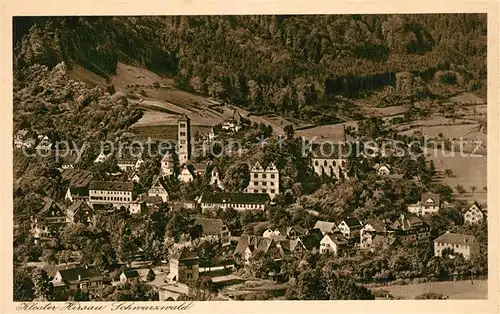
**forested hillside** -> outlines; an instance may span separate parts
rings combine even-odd
[[[486,89],[486,67],[487,35],[485,14],[422,15],[227,16],[99,17],[22,18],[14,20],[15,68],[18,81],[24,81],[19,69],[37,63],[52,67],[64,60],[66,64],[77,63],[104,77],[114,73],[118,62],[130,63],[142,65],[157,73],[175,78],[177,85],[181,88],[229,100],[256,112],[273,111],[299,118],[314,115],[322,111],[341,112],[346,110],[345,98],[367,97],[377,93],[383,96],[373,99],[380,106],[411,101],[417,98],[441,98],[465,90],[484,94]],[[410,72],[415,79],[408,85],[399,78],[408,78],[408,73],[401,76],[401,72]]]

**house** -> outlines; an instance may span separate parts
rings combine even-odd
[[[96,158],[94,161],[94,163],[98,163],[106,161],[111,155],[112,154],[107,155],[103,152],[101,150],[101,152]]]
[[[197,225],[201,226],[202,230],[202,238],[206,240],[213,240],[219,242],[223,248],[231,244],[230,240],[231,236],[230,232],[227,227],[221,219],[196,218],[195,217],[194,223],[195,227]]]
[[[277,247],[280,249],[282,256],[293,255],[299,255],[308,250],[306,248],[300,239],[285,239],[287,240],[283,240],[277,241]]]
[[[65,196],[65,201],[73,202],[78,200],[87,201],[89,198],[89,192],[88,187],[93,178],[93,173],[89,171],[74,169],[64,169],[61,174],[62,180],[68,187]]]
[[[218,168],[216,167],[214,167],[211,172],[210,179],[210,185],[215,185],[221,189],[222,190],[224,190],[224,187],[222,182],[220,178],[220,172]]]
[[[117,159],[117,164],[121,171],[126,172],[136,170],[138,170],[140,166],[144,161],[141,157],[132,157],[118,156]]]
[[[373,242],[376,237],[381,236],[385,236],[387,233],[387,229],[384,221],[372,221],[367,223],[361,228],[360,233],[360,248],[365,249],[371,249],[373,246]],[[382,240],[380,238],[377,243]]]
[[[36,244],[38,240],[43,239],[52,238],[58,235],[61,230],[65,227],[67,222],[66,218],[66,214],[62,206],[52,199],[45,197],[43,200],[42,208],[41,209],[37,216],[31,216],[31,230],[34,236]]]
[[[376,168],[375,166],[378,175],[381,176],[389,175],[390,173],[390,168],[389,166],[385,164],[380,164],[382,165],[376,165]]]
[[[204,176],[207,170],[208,164],[206,163],[197,163],[193,165],[195,171],[195,175],[199,177],[200,177]]]
[[[313,168],[315,172],[318,176],[323,176],[323,175],[334,178],[340,178],[340,176],[347,177],[347,159],[342,156],[348,156],[340,154],[342,148],[339,143],[339,145],[313,145],[312,152],[311,160]]]
[[[388,224],[387,228],[390,235],[395,236],[401,240],[401,242],[424,242],[428,240],[430,236],[430,226],[424,221],[416,215],[406,213],[408,214],[403,214],[398,218],[392,220],[391,219],[392,223]]]
[[[425,193],[421,195],[421,200],[415,204],[408,205],[408,212],[421,216],[425,216],[425,215],[437,213],[441,207],[441,199],[439,194],[431,193]]]
[[[277,228],[274,230],[267,229],[263,234],[263,238],[264,237],[272,238],[282,236],[286,238],[284,239],[297,239],[301,236],[308,234],[308,230],[299,226],[291,226],[289,227]]]
[[[447,231],[447,232],[443,234],[434,240],[434,252],[436,257],[441,257],[444,249],[452,249],[455,253],[459,253],[463,255],[466,260],[470,259],[479,255],[479,244],[475,237],[476,236],[455,233],[451,233]]]
[[[53,145],[49,138],[47,136],[43,136],[42,140],[39,142],[36,148],[38,150],[45,151],[50,151]]]
[[[135,171],[130,174],[129,179],[132,182],[138,183],[140,182],[140,178],[137,172],[136,173]]]
[[[244,234],[240,236],[240,237],[237,245],[233,254],[236,259],[240,259],[246,264],[250,264],[252,260],[253,255],[258,252],[268,253],[273,258],[276,260],[282,259],[282,255],[281,251],[277,245],[277,243],[274,239]]]
[[[485,212],[481,206],[479,202],[475,201],[473,205],[464,213],[464,222],[468,224],[481,224],[483,221],[485,217]]]
[[[325,234],[320,243],[320,254],[324,254],[329,253],[333,254],[335,256],[341,255],[346,249],[349,243],[348,239],[341,234],[337,233],[329,233]]]
[[[199,202],[203,211],[208,210],[212,210],[220,208],[224,209],[229,208],[235,209],[239,211],[250,210],[257,210],[264,211],[269,203],[270,199],[268,194],[262,193],[233,193],[219,192],[221,193],[203,194]]]
[[[147,205],[145,200],[141,198],[138,198],[130,203],[129,206],[129,211],[131,215],[140,214],[146,211],[147,209]]]
[[[349,217],[344,220],[340,222],[338,226],[337,226],[340,231],[346,238],[351,239],[359,238],[361,228],[363,227],[363,224],[357,219],[353,217]]]
[[[174,174],[175,162],[173,158],[172,153],[168,152],[163,156],[163,157],[161,161],[161,172],[162,176],[171,176]]]
[[[121,208],[128,208],[130,204],[134,198],[133,191],[133,182],[107,181],[92,181],[89,186],[89,201],[93,207],[93,205],[101,205],[110,204],[114,207]]]
[[[243,128],[244,127],[249,125],[250,124],[248,120],[243,117],[237,110],[234,110],[231,116],[222,123],[222,130],[233,132],[237,132]]]
[[[299,238],[301,242],[307,251],[313,254],[319,253],[321,245],[321,241],[323,237],[323,235],[319,233],[309,233],[308,235],[300,236]]]
[[[58,270],[53,279],[52,282],[54,289],[61,289],[71,293],[73,293],[78,290],[81,290],[87,292],[99,292],[103,287],[103,277],[101,273],[98,268],[94,266],[85,265],[59,270]]]
[[[168,275],[168,279],[172,282],[184,283],[189,285],[191,282],[195,282],[199,276],[199,258],[187,248],[183,247],[180,251],[176,252],[170,256],[170,272]]]
[[[127,284],[135,284],[139,282],[140,280],[140,276],[137,270],[124,270],[126,271],[122,271],[122,272],[119,278],[120,278],[120,283],[124,285]]]
[[[152,186],[150,188],[147,193],[148,196],[158,196],[162,198],[163,202],[168,202],[169,196],[169,194],[164,180],[160,177],[159,176],[155,178],[154,177]]]
[[[338,231],[337,225],[333,222],[330,222],[318,220],[315,224],[313,228],[314,229],[319,229],[323,235],[324,235],[328,233],[333,233],[337,231]]]
[[[14,135],[14,145],[16,148],[20,148],[24,147],[31,148],[33,147],[35,143],[35,139],[33,138],[32,134],[33,133],[28,130],[18,130]]]
[[[88,226],[91,225],[95,225],[94,215],[93,210],[87,203],[81,200],[77,200],[67,208],[66,213],[66,221],[69,223],[80,223]]]
[[[194,181],[194,180],[196,176],[196,172],[194,168],[194,166],[185,164],[182,168],[178,176],[178,180],[182,182],[186,183]]]
[[[245,190],[246,193],[267,193],[272,201],[275,196],[279,195],[279,172],[273,163],[271,163],[265,168],[261,166],[259,162],[256,162],[252,168],[251,166],[249,186]]]

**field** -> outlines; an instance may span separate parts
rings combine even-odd
[[[404,285],[385,286],[373,288],[372,290],[388,290],[394,297],[404,299],[415,299],[418,295],[429,292],[440,293],[449,297],[449,299],[461,300],[468,299],[488,299],[488,280],[474,280],[473,284],[468,280],[455,282],[451,281],[423,283]]]

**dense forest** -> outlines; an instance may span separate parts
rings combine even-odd
[[[327,111],[354,117],[356,113],[346,109],[346,100],[378,93],[383,96],[375,99],[376,105],[407,103],[417,98],[428,97],[435,98],[448,97],[450,93],[466,90],[484,94],[486,90],[486,68],[487,34],[485,14],[428,14],[424,15],[315,15],[293,16],[165,16],[135,17],[29,17],[14,19],[15,71],[17,81],[24,81],[21,69],[34,64],[48,65],[49,69],[64,60],[70,67],[74,62],[104,77],[114,74],[118,62],[142,65],[159,74],[174,78],[179,88],[224,99],[257,112],[273,111],[296,118],[303,118]],[[410,74],[410,84],[404,83]]]

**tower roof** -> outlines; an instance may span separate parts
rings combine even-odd
[[[178,118],[178,122],[181,121],[190,121],[190,118],[184,113]]]

